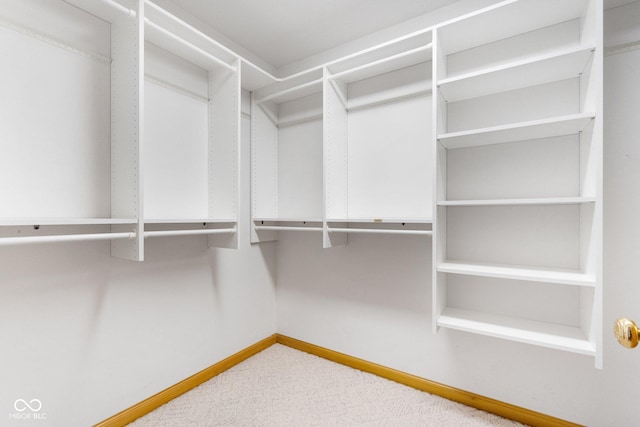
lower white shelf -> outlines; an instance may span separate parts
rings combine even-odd
[[[437,326],[499,338],[587,355],[596,356],[595,344],[589,341],[581,329],[576,327],[490,314],[454,308],[446,308],[437,320]]]
[[[31,218],[4,218],[0,219],[0,226],[57,226],[55,225],[66,226],[93,225],[110,225],[133,224],[137,223],[137,219],[117,218],[98,218],[70,217],[66,218],[46,217],[41,217],[37,218],[33,217]]]
[[[464,262],[448,261],[439,264],[437,267],[437,272],[467,275],[498,278],[541,282],[590,287],[594,287],[596,283],[596,277],[577,270],[561,269],[551,269],[526,266],[498,265]]]

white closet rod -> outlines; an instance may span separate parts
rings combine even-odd
[[[123,232],[121,233],[109,233],[87,234],[58,235],[42,236],[14,237],[4,237],[0,238],[0,246],[10,246],[26,244],[47,243],[72,242],[79,241],[95,241],[108,240],[135,239],[136,234],[132,232]]]
[[[431,42],[427,45],[423,46],[407,51],[403,52],[369,63],[340,72],[328,76],[329,79],[337,79],[341,77],[379,65],[389,62],[424,51],[429,50],[432,46]]]
[[[258,101],[255,102],[259,104],[281,96],[294,92],[301,90],[310,86],[317,85],[321,85],[323,80],[324,79],[320,78],[297,86],[280,91],[264,97],[257,100]]]
[[[190,31],[249,65],[260,72],[277,82],[282,82],[302,76],[321,69],[326,66],[329,66],[385,47],[397,43],[422,35],[429,32],[434,28],[433,26],[421,29],[405,35],[387,41],[336,59],[320,65],[280,78],[275,76],[249,60],[245,58],[199,30],[155,4],[149,0],[145,0],[145,4],[149,6]]]
[[[379,229],[367,229],[345,228],[329,228],[327,232],[334,233],[358,233],[365,234],[363,233],[376,234],[393,234],[416,235],[432,235],[432,230],[401,230]]]
[[[126,7],[113,0],[98,0],[98,1],[115,9],[124,14],[133,17],[137,16],[136,15],[136,11],[132,9]]]
[[[205,235],[218,234],[233,233],[237,232],[235,228],[227,228],[223,229],[212,229],[190,230],[171,230],[149,231],[144,231],[144,238],[151,237],[179,236],[196,235]]]
[[[137,13],[135,10],[128,8],[113,0],[93,0],[108,6],[121,13],[128,16],[135,17]],[[77,7],[81,7],[76,4],[72,1],[65,0],[65,2]]]
[[[235,73],[236,68],[230,65],[200,48],[158,25],[153,22],[147,18],[145,18],[145,23],[151,27],[164,34],[183,45],[200,54],[219,65]]]
[[[281,231],[322,231],[322,228],[318,227],[304,227],[282,226],[255,226],[254,229],[258,231],[262,230]]]

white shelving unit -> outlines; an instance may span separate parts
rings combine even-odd
[[[324,91],[325,103],[324,162],[325,210],[326,220],[324,238],[324,247],[346,244],[348,234],[384,234],[431,235],[431,192],[430,159],[431,73],[431,33],[423,32],[412,37],[330,64],[325,68]]]
[[[323,121],[322,77],[320,72],[313,72],[284,83],[276,83],[252,93],[251,123],[252,133],[252,242],[268,241],[277,239],[277,231],[322,231],[323,211],[322,163]]]
[[[2,152],[0,163],[0,192],[4,201],[0,209],[1,245],[88,240],[112,240],[112,256],[136,260],[142,259],[139,193],[139,157],[141,104],[138,78],[142,70],[139,42],[141,31],[142,2],[132,1],[126,6],[78,0],[41,2],[27,1],[5,1],[0,20],[1,41],[6,62],[13,65],[4,69],[0,115],[4,124],[0,133]],[[76,37],[77,31],[82,31],[83,38]]]
[[[175,19],[156,6],[150,6],[145,16],[145,132],[144,173],[145,237],[155,237],[189,235],[209,235],[209,246],[237,248],[238,175],[240,132],[240,61],[213,51],[207,46],[208,40],[188,27],[176,25]]]
[[[57,0],[48,2],[7,0],[0,14],[0,30],[11,67],[6,68],[0,114],[8,125],[2,129],[2,193],[4,202],[0,214],[0,245],[77,241],[110,240],[112,256],[139,261],[144,259],[144,237],[208,234],[210,246],[237,247],[238,173],[240,124],[240,60],[185,23],[147,0]]]
[[[597,368],[602,364],[602,0],[570,0],[565,2],[522,0],[509,0],[442,24],[434,29],[434,131],[435,187],[433,257],[433,329],[448,328],[594,356]]]

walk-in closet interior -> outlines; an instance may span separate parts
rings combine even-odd
[[[640,294],[633,268],[640,253],[637,190],[640,169],[637,115],[640,105],[640,2],[625,0],[473,0],[338,2],[248,1],[245,5],[189,0],[0,0],[0,340],[3,344],[0,371],[0,418],[12,425],[94,425],[271,336],[288,337],[576,425],[638,425],[640,416],[631,410],[640,391],[640,356],[619,347],[611,332],[614,319],[623,315],[640,317]],[[13,406],[18,399],[37,399],[43,408],[26,419]]]

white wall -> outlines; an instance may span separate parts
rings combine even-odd
[[[630,352],[616,344],[611,332],[614,319],[625,314],[640,321],[640,288],[635,267],[640,257],[640,201],[638,197],[640,178],[640,154],[638,114],[640,107],[640,49],[605,58],[605,326],[604,371],[595,370],[592,358],[450,330],[442,330],[436,335],[431,335],[431,241],[422,237],[401,237],[349,235],[349,246],[323,250],[314,236],[281,232],[277,255],[278,272],[277,301],[279,333],[449,385],[589,426],[640,426],[640,413],[635,409],[640,391],[640,350]],[[611,45],[640,40],[640,2],[607,11],[605,44]]]
[[[275,309],[275,248],[273,244],[249,245],[249,148],[248,119],[243,119],[245,133],[242,144],[242,195],[239,250],[208,249],[206,237],[161,238],[146,241],[146,262],[138,263],[110,258],[109,242],[56,244],[40,246],[0,248],[0,426],[87,426],[103,420],[276,332]],[[46,420],[18,420],[8,417],[17,412],[13,406],[16,399],[39,399],[42,403],[40,414],[46,414]]]

